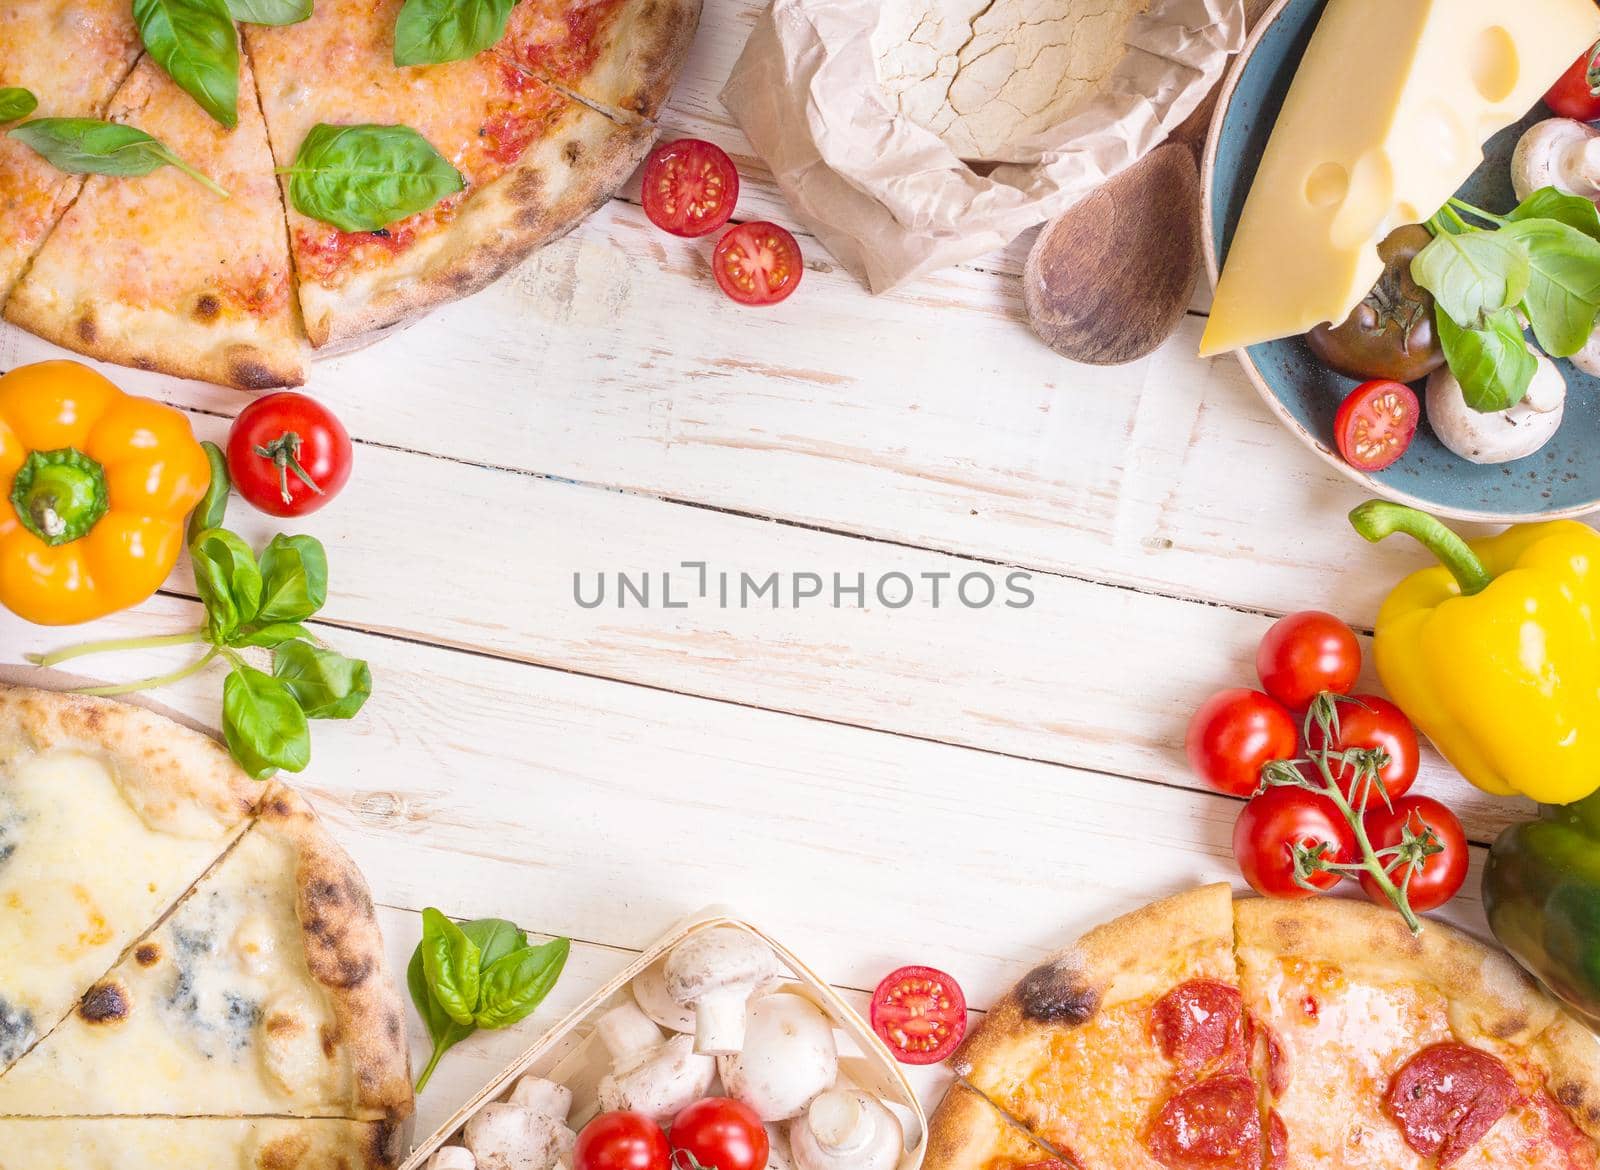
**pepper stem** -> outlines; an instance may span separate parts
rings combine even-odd
[[[53,547],[72,542],[86,535],[109,510],[109,497],[103,469],[96,460],[71,447],[48,451],[33,451],[16,474],[10,496],[16,515],[24,527],[48,546]]]
[[[1352,526],[1367,541],[1375,543],[1397,532],[1411,536],[1425,546],[1451,573],[1457,582],[1462,595],[1469,596],[1482,592],[1494,580],[1479,558],[1461,537],[1438,519],[1414,508],[1386,501],[1372,500],[1356,507],[1348,516]]]

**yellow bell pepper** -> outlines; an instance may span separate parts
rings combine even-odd
[[[0,603],[28,621],[50,625],[82,623],[148,599],[170,572],[183,545],[185,516],[202,499],[210,479],[209,463],[184,415],[171,407],[127,394],[83,364],[53,361],[17,368],[0,378]]]
[[[1574,520],[1527,524],[1470,544],[1433,517],[1400,505],[1374,500],[1355,509],[1349,518],[1361,536],[1374,542],[1398,531],[1417,538],[1443,563],[1405,578],[1381,606],[1375,629],[1374,660],[1380,678],[1392,697],[1454,767],[1481,790],[1500,796],[1523,795],[1545,804],[1569,804],[1600,789],[1600,533]]]

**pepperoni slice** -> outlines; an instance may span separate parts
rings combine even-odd
[[[1144,1141],[1152,1156],[1168,1170],[1260,1170],[1262,1163],[1262,1134],[1257,1089],[1250,1076],[1231,1074],[1205,1080],[1172,1097],[1149,1123]]]
[[[1163,1054],[1177,1065],[1179,1079],[1186,1083],[1209,1073],[1244,1072],[1248,1066],[1242,998],[1239,989],[1216,980],[1194,979],[1176,986],[1153,1005],[1150,1018],[1151,1035]]]
[[[1266,1163],[1267,1170],[1287,1170],[1288,1162],[1288,1139],[1287,1130],[1282,1118],[1276,1110],[1270,1110],[1268,1116],[1267,1158]]]
[[[1290,1070],[1287,1054],[1275,1029],[1258,1019],[1252,1012],[1246,1016],[1246,1037],[1248,1046],[1253,1052],[1258,1039],[1265,1052],[1268,1088],[1273,1098],[1281,1098],[1287,1091],[1290,1080]]]
[[[1460,1043],[1448,1042],[1425,1047],[1402,1066],[1393,1078],[1385,1098],[1385,1106],[1399,1125],[1406,1144],[1420,1155],[1436,1157],[1439,1168],[1451,1166],[1473,1147],[1522,1095],[1506,1067],[1492,1055]]]

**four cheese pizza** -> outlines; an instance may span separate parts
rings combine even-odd
[[[395,1165],[412,1107],[403,1009],[383,962],[382,943],[365,883],[298,795],[282,785],[250,782],[218,743],[150,712],[105,701],[0,686],[0,1170],[163,1170],[174,1165],[292,1170],[357,1170]]]
[[[573,228],[623,184],[653,143],[656,119],[690,46],[699,19],[699,0],[518,0],[499,42],[471,57],[426,65],[396,65],[396,28],[402,0],[317,0],[308,19],[287,26],[240,25],[238,125],[224,129],[144,56],[126,1],[0,0],[0,86],[28,87],[41,101],[37,116],[103,119],[148,132],[228,194],[222,197],[171,166],[140,176],[79,178],[61,173],[17,139],[0,136],[0,297],[8,320],[88,356],[250,389],[301,383],[305,349],[361,345],[439,304],[477,291],[530,252]],[[461,190],[375,230],[348,230],[297,207],[290,172],[315,127],[399,126],[413,131],[459,175]]]
[[[1218,884],[1165,900],[1098,929],[1030,973],[1002,1000],[950,1060],[959,1080],[931,1119],[927,1170],[1485,1170],[1593,1170],[1600,1162],[1600,1044],[1537,988],[1510,959],[1437,922],[1415,939],[1391,911],[1347,900],[1233,902],[1228,887]]]

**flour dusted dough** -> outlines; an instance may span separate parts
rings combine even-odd
[[[1014,144],[1058,124],[1095,91],[1123,57],[1128,24],[1148,7],[1150,0],[887,0],[873,41],[880,82],[900,114],[938,135],[960,158],[1020,162]]]

